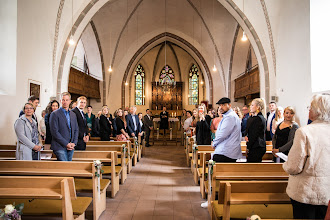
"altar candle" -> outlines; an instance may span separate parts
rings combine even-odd
[[[156,104],[156,110],[158,110],[158,106]]]

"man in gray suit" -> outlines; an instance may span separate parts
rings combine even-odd
[[[69,110],[69,106],[71,102],[71,96],[69,92],[65,92],[61,94],[61,98],[62,107],[56,110],[51,114],[50,119],[50,129],[52,136],[51,148],[59,161],[72,161],[73,153],[74,153],[74,149],[78,141],[78,132],[79,132],[76,114]]]
[[[144,117],[143,121],[144,125],[145,137],[145,142],[146,142],[145,146],[148,147],[150,146],[149,141],[150,133],[153,128],[153,120],[150,114],[150,110],[148,108],[146,111],[147,114]]]

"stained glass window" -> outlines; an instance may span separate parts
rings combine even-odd
[[[145,103],[145,74],[144,69],[141,64],[139,64],[136,69],[135,74],[135,105],[144,105]]]
[[[160,83],[164,83],[168,82],[167,83],[171,82],[173,83],[175,79],[173,70],[169,66],[165,66],[162,70],[160,74],[159,81]]]
[[[189,92],[188,101],[189,105],[194,105],[198,104],[199,85],[199,75],[197,66],[194,63],[190,69],[189,74]]]

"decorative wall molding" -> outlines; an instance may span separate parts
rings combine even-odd
[[[266,19],[267,26],[269,37],[271,48],[273,63],[274,69],[274,73],[276,77],[276,56],[274,43],[273,38],[272,30],[270,20],[268,14],[268,12],[265,1],[264,0],[260,0],[260,2],[262,6],[265,17],[265,21]]]
[[[106,102],[106,89],[105,72],[105,66],[103,58],[103,54],[101,45],[98,33],[97,32],[94,22],[91,19],[90,23],[94,33],[97,43],[99,51],[101,62],[102,69],[103,83],[103,91],[102,102],[104,106]],[[111,72],[109,77],[111,78]]]
[[[59,4],[59,8],[58,9],[56,21],[55,28],[53,51],[52,62],[52,72],[54,75],[55,67],[56,56],[57,48],[58,37],[59,31],[59,27],[62,13],[65,0],[61,0]]]
[[[234,54],[237,38],[239,32],[240,26],[238,23],[237,25],[233,39],[233,42],[231,52],[229,68],[228,73],[228,97],[231,97],[231,85],[232,71],[232,67]]]

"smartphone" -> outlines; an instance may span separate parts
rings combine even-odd
[[[201,109],[199,109],[199,114],[203,114],[203,110]]]

